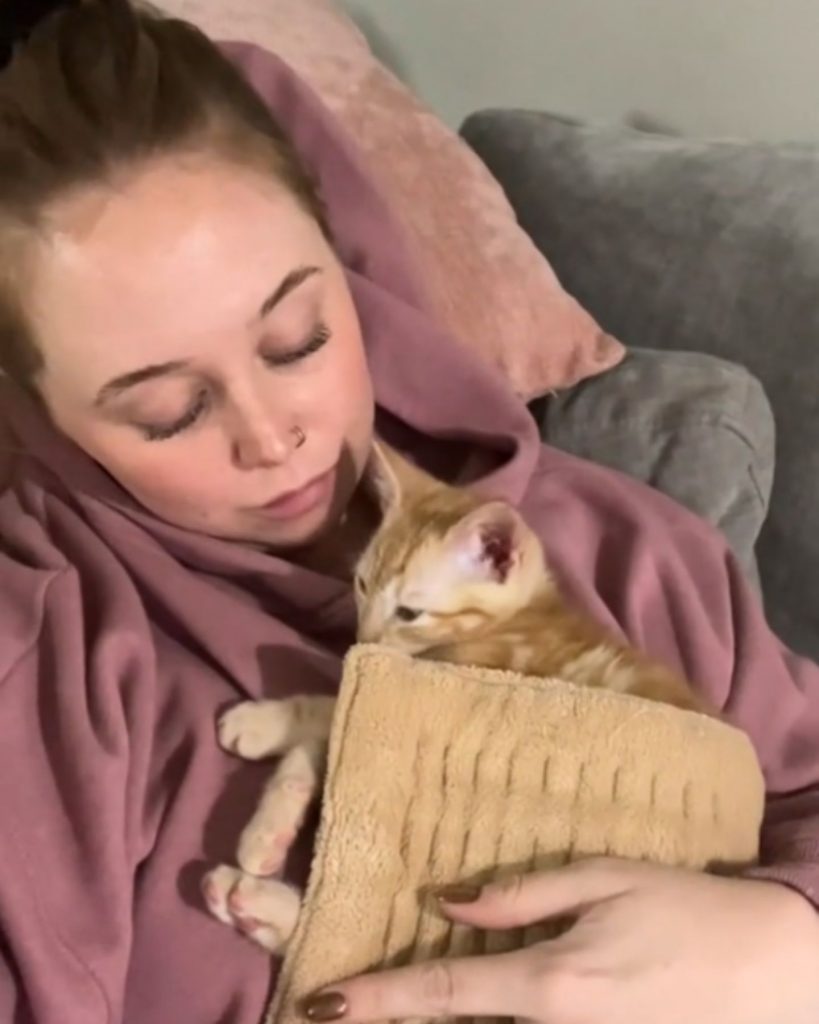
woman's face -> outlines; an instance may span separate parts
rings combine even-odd
[[[371,444],[374,400],[358,321],[342,269],[316,223],[278,183],[256,172],[201,158],[197,163],[166,160],[146,168],[118,189],[90,190],[65,200],[52,213],[48,238],[34,254],[27,308],[46,364],[36,383],[56,424],[146,507],[171,523],[215,535],[285,548],[311,543],[343,512],[361,473]]]

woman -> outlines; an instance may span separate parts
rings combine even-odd
[[[214,741],[215,716],[235,699],[334,690],[354,625],[348,566],[372,525],[357,486],[376,422],[385,437],[434,471],[515,501],[537,529],[567,588],[593,615],[679,667],[754,738],[771,790],[762,864],[753,877],[728,881],[605,861],[522,881],[513,891],[442,893],[442,910],[467,922],[505,927],[571,909],[580,921],[560,943],[492,959],[353,980],[305,1006],[309,1018],[359,1020],[432,1014],[506,1014],[555,1024],[654,1021],[708,1024],[793,1024],[817,1020],[819,943],[819,669],[781,649],[719,537],[668,500],[617,475],[540,447],[530,417],[503,384],[435,329],[422,308],[388,217],[316,104],[278,62],[234,48],[320,182],[327,210],[264,107],[218,52],[191,28],[132,13],[123,2],[95,0],[43,22],[0,79],[0,361],[9,378],[0,396],[12,456],[0,507],[0,809],[0,1012],[4,1020],[43,1024],[258,1023],[268,995],[271,963],[256,947],[204,915],[198,885],[205,868],[231,858],[265,771],[227,758]],[[308,844],[290,872],[303,879]]]

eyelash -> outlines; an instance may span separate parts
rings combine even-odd
[[[282,353],[263,357],[268,364],[277,368],[293,364],[302,360],[322,348],[330,338],[330,331],[326,324],[319,323],[307,341],[299,348],[290,352]]]
[[[274,356],[264,356],[264,361],[272,367],[278,368],[295,364],[320,350],[330,339],[331,333],[326,324],[320,323],[302,346],[295,350]],[[176,422],[166,427],[145,426],[141,428],[146,440],[151,441],[158,441],[170,439],[192,426],[207,408],[208,398],[207,393],[203,391],[197,397],[196,401],[189,411]]]
[[[166,440],[184,431],[195,423],[207,407],[208,401],[206,392],[200,392],[194,404],[188,412],[173,424],[165,427],[146,426],[142,428],[146,440],[151,441]]]

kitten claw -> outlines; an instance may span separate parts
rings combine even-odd
[[[228,925],[233,925],[234,921],[228,906],[228,898],[240,872],[223,865],[208,872],[203,878],[201,884],[201,890],[207,907],[213,916],[222,923]]]

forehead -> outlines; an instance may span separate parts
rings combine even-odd
[[[90,189],[67,198],[51,210],[47,238],[33,259],[29,307],[35,331],[50,368],[75,366],[79,348],[88,366],[97,365],[105,376],[132,369],[135,361],[144,363],[196,356],[184,349],[218,333],[235,330],[252,317],[267,294],[297,263],[315,261],[324,248],[320,229],[282,185],[256,171],[201,159],[157,162],[114,187]]]

